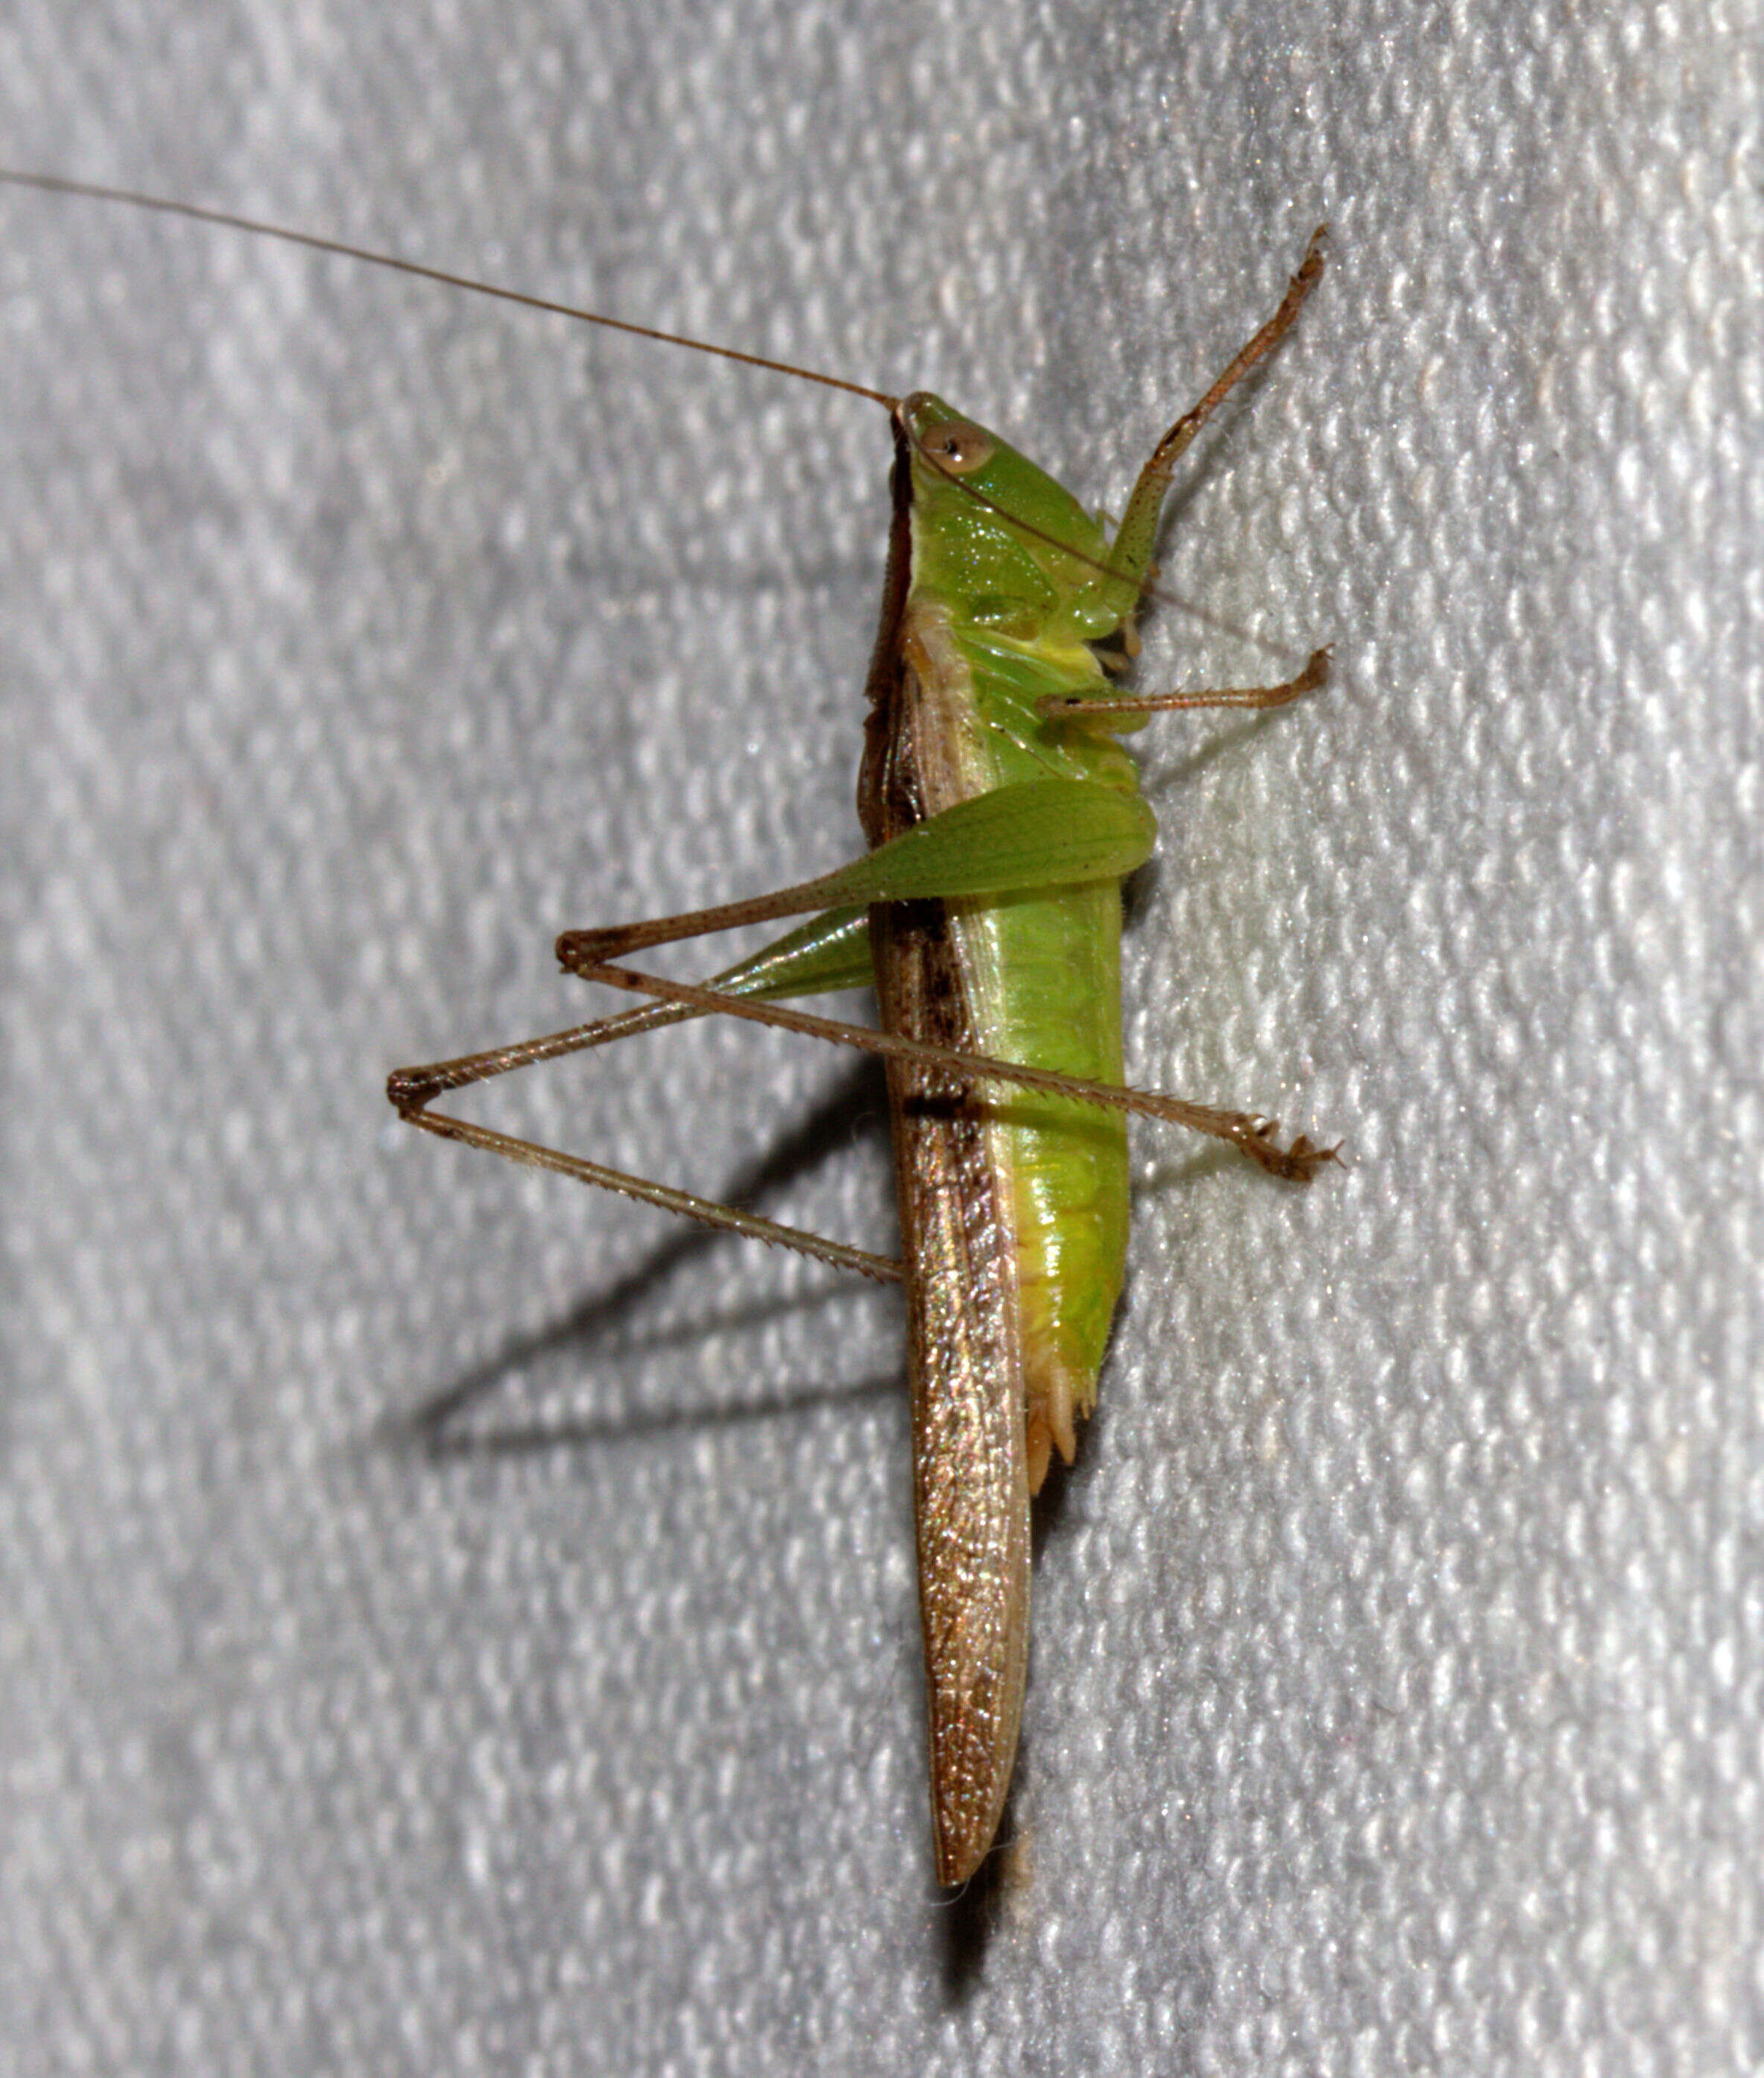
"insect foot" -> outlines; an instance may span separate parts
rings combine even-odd
[[[1339,1161],[1339,1143],[1328,1148],[1318,1147],[1302,1133],[1285,1150],[1276,1144],[1278,1121],[1270,1118],[1245,1117],[1230,1137],[1243,1153],[1270,1174],[1285,1180],[1308,1183],[1324,1164]]]

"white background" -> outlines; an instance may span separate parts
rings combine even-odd
[[[0,1483],[0,2068],[20,2072],[1697,2073],[1760,2059],[1760,23],[1741,4],[1698,9],[1109,5],[215,6],[15,0],[0,27],[4,155],[33,166],[166,190],[907,388],[936,388],[1116,508],[1165,424],[1271,307],[1314,222],[1333,225],[1332,269],[1297,334],[1188,471],[1164,554],[1168,590],[1148,662],[1154,683],[1241,682],[1334,643],[1333,686],[1304,709],[1159,723],[1146,738],[1159,861],[1134,888],[1128,1018],[1135,1079],[1344,1138],[1350,1166],[1303,1194],[1137,1128],[1129,1300],[1079,1465],[1044,1513],[1026,1734],[1002,1881],[956,1909],[929,1886],[899,1331],[888,1295],[437,1145],[394,1125],[378,1094],[391,1065],[548,1028],[579,1013],[549,945],[557,928],[754,891],[844,857],[885,520],[886,426],[874,412],[224,235],[31,195],[0,194],[4,842],[4,1483]],[[779,1038],[697,1030],[485,1100],[582,1151],[886,1246],[877,1087],[861,1070]],[[445,1449],[411,1423],[452,1396]]]

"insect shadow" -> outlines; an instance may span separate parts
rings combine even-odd
[[[506,1344],[421,1401],[377,1425],[382,1442],[437,1459],[511,1455],[629,1441],[651,1434],[730,1426],[822,1406],[902,1396],[897,1366],[877,1377],[813,1386],[781,1385],[735,1403],[622,1411],[591,1417],[538,1417],[517,1411],[504,1420],[485,1420],[485,1404],[520,1387],[534,1369],[592,1364],[596,1356],[622,1358],[698,1343],[707,1333],[749,1329],[843,1300],[853,1288],[849,1279],[832,1279],[803,1292],[770,1294],[707,1317],[645,1329],[644,1317],[668,1279],[710,1251],[729,1246],[729,1235],[682,1222],[628,1272],[544,1326]],[[743,1205],[763,1204],[857,1139],[886,1135],[888,1104],[880,1065],[858,1062],[827,1095],[734,1182],[728,1197]]]

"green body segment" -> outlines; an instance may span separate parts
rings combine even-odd
[[[1135,606],[1145,578],[1143,526],[1124,552],[1061,486],[1021,455],[925,394],[903,407],[913,453],[908,577],[899,627],[918,650],[919,676],[935,684],[942,742],[925,820],[820,883],[832,908],[714,979],[730,992],[770,999],[859,986],[871,978],[865,903],[940,896],[961,949],[972,1050],[1111,1085],[1122,1080],[1120,962],[1122,877],[1150,853],[1156,828],[1118,733],[1139,725],[1132,716],[1043,717],[1040,703],[1113,695],[1091,645],[1115,632]],[[1052,1446],[1070,1460],[1076,1421],[1088,1414],[1124,1275],[1128,1221],[1124,1115],[1051,1095],[1000,1090],[986,1103],[996,1157],[1013,1202],[1031,1488],[1039,1487]]]
[[[1044,719],[1040,703],[1111,695],[1091,643],[1115,632],[1137,601],[1145,570],[1116,568],[1103,528],[1042,470],[929,395],[909,399],[905,421],[914,440],[911,560],[906,624],[942,628],[948,645],[938,645],[961,789],[977,794],[1053,778],[1137,797],[1137,768],[1114,736],[1134,719]],[[995,1143],[1015,1200],[1031,1490],[1040,1484],[1051,1446],[1070,1460],[1075,1421],[1088,1414],[1124,1275],[1128,1232],[1128,1161],[1124,1115],[1054,1096],[999,1090],[987,1102]],[[970,1009],[982,1052],[1112,1084],[1123,1080],[1120,980],[1121,888],[1118,877],[949,903],[968,968]],[[952,474],[936,465],[948,451],[958,467]]]

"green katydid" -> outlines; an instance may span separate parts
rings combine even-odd
[[[1028,459],[926,392],[901,399],[841,380],[582,311],[565,315],[855,391],[890,410],[895,442],[894,515],[858,797],[869,853],[835,872],[761,898],[638,924],[565,933],[557,948],[566,970],[653,996],[651,1005],[515,1045],[393,1074],[388,1094],[402,1116],[423,1128],[905,1286],[920,1601],[926,1657],[935,1865],[940,1884],[964,1882],[994,1842],[1014,1765],[1027,1654],[1030,1503],[1055,1450],[1070,1462],[1078,1421],[1088,1414],[1124,1272],[1128,1208],[1125,1113],[1143,1112],[1229,1141],[1275,1175],[1303,1182],[1333,1154],[1302,1137],[1281,1148],[1272,1120],[1122,1087],[1119,956],[1122,880],[1150,854],[1156,828],[1120,736],[1161,708],[1280,705],[1324,682],[1326,652],[1282,686],[1174,695],[1117,695],[1106,674],[1131,657],[1162,502],[1177,460],[1229,391],[1279,343],[1323,269],[1320,232],[1275,312],[1153,449],[1113,535]],[[432,1110],[440,1095],[518,1067],[714,1011],[775,1023],[885,1057],[903,1249],[898,1263]],[[812,920],[700,987],[663,982],[613,963],[647,945],[798,913]],[[148,207],[273,236],[554,311],[565,307],[226,213],[46,177],[0,173],[0,180]],[[874,983],[882,1016],[874,1032],[784,1008],[781,999]]]

